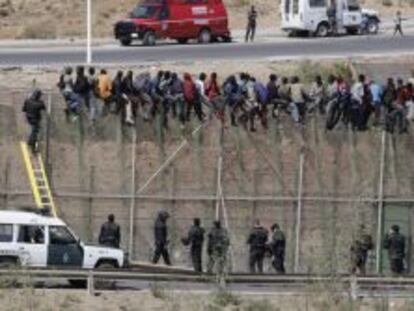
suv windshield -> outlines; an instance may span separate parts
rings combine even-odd
[[[131,13],[131,18],[138,18],[140,19],[153,18],[157,12],[159,8],[158,6],[138,5]]]
[[[63,226],[50,226],[49,228],[50,244],[59,245],[77,244],[77,241],[70,231],[65,227]]]

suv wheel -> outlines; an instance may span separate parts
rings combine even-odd
[[[123,38],[125,39],[121,39],[120,42],[122,46],[127,46],[131,45],[132,41],[132,40],[128,38]]]
[[[329,26],[325,23],[321,23],[318,27],[316,31],[316,36],[319,37],[327,37],[329,33]]]
[[[198,37],[198,42],[202,44],[206,44],[211,42],[212,41],[212,37],[211,32],[209,29],[205,28],[201,30]]]
[[[379,30],[379,26],[378,22],[374,19],[370,19],[368,22],[367,28],[368,34],[377,34]]]
[[[8,269],[11,268],[15,268],[20,265],[18,259],[9,257],[3,257],[5,258],[0,258],[0,268],[4,268]]]
[[[147,31],[144,36],[143,40],[143,44],[146,46],[154,46],[156,43],[156,37],[154,32],[152,31]]]

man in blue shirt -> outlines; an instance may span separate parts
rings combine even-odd
[[[375,112],[374,119],[374,126],[378,126],[382,122],[383,116],[383,96],[384,92],[382,86],[375,82],[376,81],[371,81],[369,86],[371,94],[373,109],[374,107],[374,114]]]

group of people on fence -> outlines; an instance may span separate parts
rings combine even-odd
[[[270,235],[268,229],[262,226],[259,220],[256,220],[247,237],[247,244],[249,248],[248,264],[250,273],[264,273],[264,262],[266,257],[271,258],[271,264],[277,274],[285,274],[286,236],[277,223],[272,225]],[[207,235],[207,251],[208,259],[206,272],[210,274],[214,273],[222,275],[226,272],[231,244],[229,234],[226,228],[223,228],[220,221],[216,220]],[[405,270],[406,248],[406,237],[400,233],[399,225],[393,225],[382,241],[382,247],[388,251],[390,270],[396,275],[402,274]],[[350,246],[350,253],[351,273],[365,275],[368,257],[368,253],[374,249],[373,237],[365,231],[365,226],[361,225]],[[198,273],[203,273],[203,251],[206,233],[199,218],[195,218],[191,227],[185,237],[181,237],[182,244],[190,249],[190,256],[194,271]],[[160,211],[155,221],[154,228],[154,251],[152,259],[152,264],[157,264],[162,256],[166,265],[172,265],[169,253],[169,231],[168,220],[171,216],[165,211]],[[114,215],[108,215],[108,221],[102,225],[99,237],[99,242],[104,245],[119,248],[121,240],[119,225],[115,223]]]
[[[230,75],[220,84],[217,73],[200,73],[197,77],[185,72],[182,77],[176,72],[160,71],[153,77],[147,71],[136,75],[131,70],[125,74],[119,70],[113,80],[105,69],[101,69],[98,76],[94,67],[89,68],[86,75],[84,67],[77,67],[75,76],[71,67],[66,69],[59,79],[58,86],[66,104],[65,111],[69,121],[83,116],[87,113],[92,124],[109,113],[121,115],[124,123],[133,126],[139,119],[150,123],[159,117],[164,129],[168,130],[170,119],[177,119],[183,129],[194,114],[200,123],[216,116],[226,128],[229,117],[231,126],[241,126],[253,132],[257,130],[256,123],[258,119],[265,131],[268,127],[270,116],[276,123],[284,113],[289,116],[296,125],[303,126],[310,115],[317,114],[326,117],[326,130],[332,130],[340,124],[357,131],[364,131],[369,128],[371,116],[373,115],[372,126],[381,127],[390,132],[407,133],[410,124],[414,119],[414,101],[413,80],[406,81],[399,79],[389,78],[384,85],[369,79],[364,75],[359,75],[356,82],[351,83],[339,75],[331,75],[325,80],[320,76],[316,76],[312,84],[308,86],[301,82],[299,77],[279,77],[275,74],[270,74],[268,81],[263,82],[252,75],[244,72],[237,75]],[[24,111],[33,130],[29,143],[32,147],[36,144],[41,118],[41,110],[45,109],[39,89],[25,102]]]

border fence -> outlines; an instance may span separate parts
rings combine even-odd
[[[303,130],[296,127],[288,119],[270,120],[268,130],[251,133],[241,128],[222,128],[214,118],[202,124],[194,120],[183,132],[173,119],[169,129],[164,129],[158,117],[151,122],[144,122],[139,117],[135,127],[125,127],[118,116],[109,114],[98,121],[95,127],[90,126],[86,113],[76,121],[65,120],[64,102],[59,93],[48,92],[45,97],[49,109],[42,126],[41,145],[59,214],[82,238],[96,242],[100,227],[109,213],[114,213],[122,229],[122,247],[128,250],[133,260],[149,260],[153,249],[153,224],[159,210],[168,210],[172,216],[170,222],[170,248],[174,265],[188,265],[189,252],[181,243],[181,237],[185,235],[194,217],[200,217],[208,230],[213,220],[219,217],[228,229],[231,237],[231,267],[233,271],[246,271],[248,259],[247,235],[254,219],[259,218],[267,228],[277,221],[287,236],[286,268],[288,272],[303,273],[340,273],[349,271],[350,245],[360,225],[364,224],[368,233],[374,237],[376,249],[370,254],[368,272],[388,273],[387,257],[382,247],[383,234],[396,222],[408,238],[407,269],[411,272],[412,256],[411,224],[413,218],[414,190],[414,141],[412,135],[393,135],[375,128],[363,133],[341,127],[331,132],[325,131],[322,117],[315,115],[309,118]],[[28,91],[0,92],[0,208],[7,209],[33,204],[18,144],[29,132],[20,109]]]

